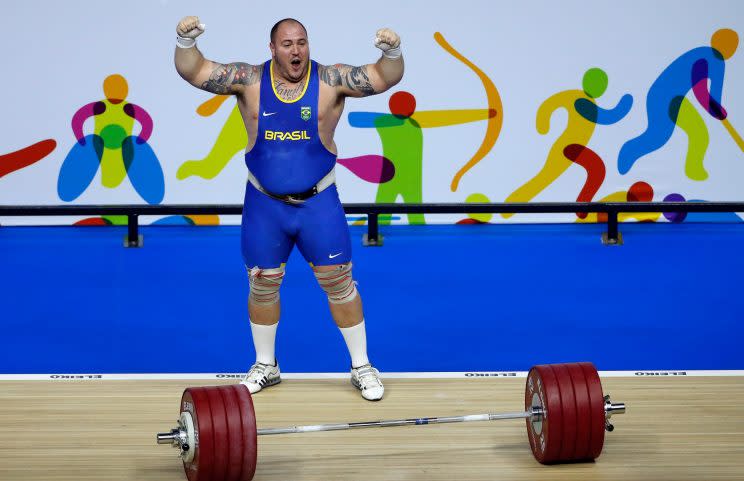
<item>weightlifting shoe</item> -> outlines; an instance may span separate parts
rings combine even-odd
[[[384,387],[380,378],[379,371],[372,367],[370,363],[356,368],[351,368],[351,382],[356,388],[360,390],[364,399],[372,401],[377,401],[381,399],[384,393]]]
[[[242,381],[241,384],[245,385],[249,390],[251,394],[256,393],[262,389],[279,383],[281,382],[279,366],[276,360],[274,365],[265,364],[257,362],[252,366]]]

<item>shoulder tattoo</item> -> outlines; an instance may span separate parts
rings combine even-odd
[[[331,66],[320,66],[319,71],[319,76],[321,81],[332,87],[343,86],[351,90],[359,92],[365,95],[370,95],[375,93],[368,75],[367,66],[355,67],[344,64],[338,64]]]

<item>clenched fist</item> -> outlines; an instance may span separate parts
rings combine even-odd
[[[199,18],[195,16],[187,16],[180,21],[177,26],[177,36],[184,38],[194,39],[203,33],[205,29],[205,25],[199,21]]]
[[[399,35],[389,28],[383,28],[376,31],[375,46],[382,50],[384,56],[391,59],[395,59],[401,56],[400,41]]]

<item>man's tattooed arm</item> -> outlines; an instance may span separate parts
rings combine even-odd
[[[348,92],[348,94],[356,96],[367,96],[377,93],[371,82],[367,65],[358,67],[342,64],[337,64],[332,66],[319,66],[319,76],[322,82],[332,87],[340,87]]]
[[[238,62],[237,63],[223,64],[214,63],[214,68],[208,80],[201,85],[201,89],[217,94],[230,94],[235,93],[234,86],[242,85],[246,86],[255,84],[260,81],[263,65],[250,65],[246,63]]]

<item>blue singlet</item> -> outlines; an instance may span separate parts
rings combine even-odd
[[[319,83],[317,62],[311,61],[303,93],[291,101],[282,100],[274,89],[272,61],[267,61],[264,65],[260,88],[257,137],[254,147],[245,154],[246,165],[265,190],[275,194],[288,194],[306,192],[334,168],[337,157],[323,145],[318,134],[318,101]],[[288,204],[262,193],[248,182],[246,189],[241,231],[242,251],[246,267],[275,268],[286,262],[295,243],[307,261],[315,265],[330,265],[346,263],[351,260],[351,244],[345,215],[334,184],[300,204]]]

